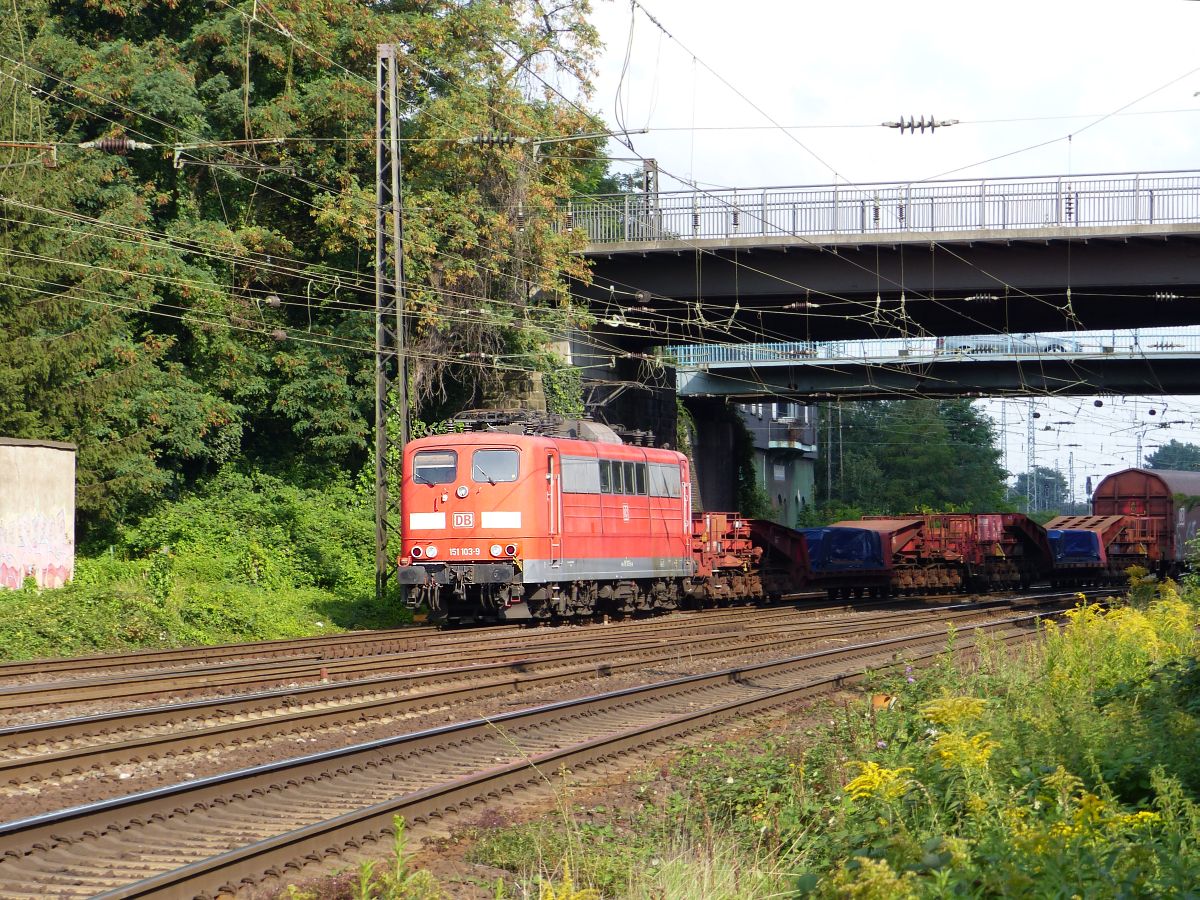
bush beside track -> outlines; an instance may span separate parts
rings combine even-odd
[[[0,591],[0,659],[20,659],[142,647],[196,645],[310,635],[345,629],[395,626],[410,618],[396,603],[379,606],[374,602],[373,515],[370,498],[343,481],[311,487],[294,486],[287,477],[225,470],[198,492],[162,505],[135,526],[119,529],[112,544],[84,549],[77,558],[76,580],[62,589]]]
[[[848,897],[1004,896],[1188,896],[1200,879],[1200,643],[1200,588],[1135,583],[1129,607],[1080,606],[1061,631],[1050,627],[1036,648],[986,650],[977,668],[957,667],[949,656],[930,670],[897,669],[874,676],[863,700],[822,707],[798,728],[794,718],[751,740],[710,744],[687,752],[670,766],[635,781],[634,795],[607,797],[542,822],[465,834],[469,859],[552,880],[565,860],[576,883],[598,887],[604,896],[675,898],[799,896]]]

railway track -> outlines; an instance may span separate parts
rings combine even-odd
[[[49,676],[75,676],[126,670],[156,670],[210,665],[215,661],[250,661],[282,658],[335,659],[400,651],[424,645],[431,639],[439,638],[447,644],[459,639],[467,640],[486,634],[512,634],[530,630],[516,623],[492,626],[478,626],[456,631],[434,626],[411,626],[394,629],[359,631],[309,637],[165,649],[152,649],[4,662],[0,662],[0,684],[17,683],[27,678],[43,681]],[[819,600],[818,592],[791,595],[792,604],[816,609],[852,609],[850,605],[836,606]],[[698,614],[730,614],[730,609],[704,611]]]
[[[0,717],[32,709],[102,701],[110,707],[116,700],[130,705],[166,696],[178,699],[199,695],[287,685],[310,684],[361,677],[365,672],[397,671],[454,664],[465,656],[518,659],[530,649],[578,643],[581,634],[593,632],[591,627],[532,629],[505,627],[477,631],[435,632],[398,650],[341,656],[312,654],[294,657],[232,660],[180,668],[51,681],[24,680],[0,686]],[[646,620],[623,621],[603,626],[596,641],[620,644],[632,633],[641,638],[657,634],[699,633],[724,627],[740,631],[747,616],[747,609],[725,609]],[[780,607],[765,609],[764,615],[795,616],[795,608]]]
[[[184,648],[138,650],[125,652],[0,662],[0,686],[47,681],[47,676],[75,680],[103,677],[102,673],[151,674],[164,671],[184,672],[225,662],[246,665],[270,660],[325,661],[377,655],[422,648],[433,644],[446,645],[477,640],[488,635],[508,635],[519,641],[522,635],[543,634],[549,630],[560,630],[562,626],[549,627],[506,624],[455,630],[430,626],[418,626],[372,631],[357,631],[330,635]],[[848,612],[897,606],[897,600],[844,603],[826,601],[820,592],[790,594],[780,607],[818,612]],[[650,622],[687,618],[720,617],[732,618],[742,614],[743,608],[731,607],[661,616],[654,619],[628,619],[611,623],[609,627],[643,628]],[[915,596],[905,599],[917,605],[923,601],[946,602],[948,595],[932,595],[928,597]],[[587,622],[574,627],[587,627]]]
[[[947,628],[799,655],[478,719],[229,773],[0,825],[0,897],[193,897],[233,891],[389,833],[395,814],[414,824],[447,817],[497,798],[552,783],[556,773],[629,758],[730,719],[835,689],[865,671],[903,658],[919,664],[945,650]],[[1023,614],[977,627],[1006,640],[1020,640],[1035,632],[1040,615]],[[969,653],[973,637],[959,638],[959,646]]]
[[[228,752],[251,741],[285,739],[323,729],[362,725],[373,719],[409,717],[435,709],[447,711],[491,697],[520,695],[547,686],[648,669],[678,662],[776,652],[790,644],[842,638],[851,626],[859,636],[897,628],[900,614],[893,612],[844,621],[784,621],[781,615],[762,616],[763,621],[738,632],[664,636],[636,642],[624,636],[618,641],[578,643],[514,660],[505,660],[301,688],[119,712],[0,729],[0,784],[16,785],[125,764],[136,764],[218,749]],[[997,611],[997,604],[903,613],[904,626],[953,621],[961,627]],[[1062,599],[1053,594],[1048,603]]]

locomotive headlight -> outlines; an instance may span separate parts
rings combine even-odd
[[[455,494],[459,499],[464,499],[468,496],[469,490],[466,485],[460,485],[456,490]]]
[[[505,555],[512,557],[516,555],[518,551],[517,545],[511,543],[505,546],[504,551]]]
[[[411,551],[410,555],[414,558],[420,558],[423,554],[422,548],[418,546],[414,546]]]
[[[436,546],[430,545],[426,549],[425,553],[426,557],[432,559],[437,557],[438,553]]]
[[[490,552],[492,556],[498,558],[502,556],[504,551],[501,545],[497,544],[493,544],[490,548]]]

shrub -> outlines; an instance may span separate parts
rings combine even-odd
[[[0,591],[0,654],[16,659],[146,646],[190,645],[308,635],[332,629],[392,626],[411,619],[396,603],[375,603],[373,514],[346,479],[313,485],[294,484],[276,475],[227,468],[194,493],[161,505],[137,524],[121,529],[114,544],[79,554],[74,581],[61,589]]]

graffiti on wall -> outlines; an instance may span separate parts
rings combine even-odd
[[[71,537],[71,524],[64,509],[54,514],[36,514],[0,520],[0,588],[21,588],[27,576],[35,578],[39,587],[61,587],[73,576],[74,549]]]

